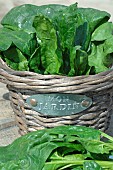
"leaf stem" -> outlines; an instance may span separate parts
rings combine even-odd
[[[113,137],[112,137],[107,134],[103,132],[101,132],[101,135],[106,138],[113,142]]]
[[[101,168],[106,168],[113,167],[113,161],[105,161],[91,160],[63,160],[59,161],[60,160],[56,161],[53,161],[44,163],[49,165],[52,164],[61,164],[65,165],[70,164],[71,166],[74,165],[80,165],[78,166],[83,165],[84,162],[89,161],[94,161],[101,166],[103,167]]]

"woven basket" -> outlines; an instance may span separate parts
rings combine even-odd
[[[15,71],[10,68],[6,65],[2,59],[0,59],[0,74],[1,76],[0,81],[6,84],[9,90],[11,105],[14,111],[16,118],[16,120],[20,130],[20,134],[22,135],[27,133],[33,131],[40,129],[53,127],[61,125],[81,125],[93,127],[104,131],[108,128],[109,124],[110,116],[112,112],[113,104],[113,98],[112,100],[113,92],[113,70],[111,70],[94,75],[84,76],[79,76],[71,77],[55,75],[42,75],[35,73],[27,71]],[[87,110],[68,116],[55,117],[45,116],[31,109],[26,102],[26,98],[34,94],[47,93],[55,93],[67,93],[80,94],[84,94],[91,98],[93,102],[91,106]]]

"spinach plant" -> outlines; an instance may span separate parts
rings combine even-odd
[[[0,147],[0,170],[22,170],[24,169],[29,170],[33,169],[34,170],[91,170],[113,170],[113,138],[110,136],[98,130],[92,128],[81,126],[60,126],[49,129],[45,129],[29,133],[17,139],[11,144],[7,146]],[[106,138],[106,142],[102,140],[102,137]]]
[[[2,58],[12,69],[17,70],[26,70],[42,74],[55,74],[71,76],[75,76],[91,74],[95,74],[111,69],[113,62],[113,26],[112,22],[109,22],[110,14],[106,12],[91,8],[79,8],[77,3],[67,6],[55,4],[38,6],[30,4],[25,4],[14,8],[9,11],[4,17],[1,22],[2,27],[0,30],[0,54]]]

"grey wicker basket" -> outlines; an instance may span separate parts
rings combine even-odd
[[[22,135],[27,133],[33,131],[40,129],[53,127],[61,125],[81,125],[93,127],[101,130],[106,131],[109,125],[110,116],[112,112],[113,106],[113,70],[109,70],[95,75],[83,76],[79,76],[71,77],[55,75],[42,75],[35,73],[27,71],[15,71],[8,67],[4,61],[0,58],[0,81],[6,84],[9,90],[11,105],[14,111],[17,123],[19,127],[20,134]],[[87,109],[79,113],[74,114],[69,116],[61,116],[55,117],[49,116],[45,116],[39,112],[35,111],[26,103],[26,99],[30,96],[34,94],[40,94],[42,93],[59,93],[84,94],[92,99],[92,105]]]

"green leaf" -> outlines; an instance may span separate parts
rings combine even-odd
[[[37,73],[42,73],[43,75],[43,69],[42,67],[40,72],[40,68],[39,68],[41,64],[41,57],[40,52],[40,48],[37,48],[30,58],[29,61],[29,67],[30,71],[33,71]]]
[[[39,15],[35,17],[33,25],[36,30],[37,38],[37,40],[40,46],[41,50],[41,60],[42,66],[45,70],[44,73],[47,74],[58,74],[61,66],[61,56],[57,56],[57,40],[56,31],[53,26],[52,22],[47,18],[46,19],[43,15]]]
[[[56,169],[63,170],[70,170],[86,168],[91,168],[95,170],[97,170],[93,168],[99,168],[101,167],[105,169],[113,169],[113,162],[108,160],[104,156],[104,161],[103,159],[103,155],[100,154],[100,159],[98,160],[92,160],[92,157],[90,153],[97,151],[99,152],[97,153],[106,153],[104,152],[110,153],[107,155],[110,155],[113,150],[112,137],[103,133],[98,130],[93,129],[91,128],[79,126],[60,126],[51,129],[47,129],[39,130],[38,131],[29,133],[17,139],[11,144],[5,147],[0,147],[0,169],[9,170],[20,170],[24,169],[29,170],[33,169],[44,170],[58,170]],[[91,152],[86,152],[87,150],[83,153],[81,148],[78,153],[76,145],[81,143],[83,148],[87,149],[90,148]],[[98,134],[100,137],[100,134],[111,140],[106,142],[99,141],[101,140],[98,138]],[[66,153],[64,149],[66,149],[67,148],[76,148],[71,153],[68,149],[69,152]]]
[[[113,148],[112,144],[108,143],[108,144],[101,141],[96,140],[92,140],[86,139],[87,140],[79,139],[77,140],[83,145],[86,150],[92,153],[95,153],[100,154],[98,153],[103,154],[108,154],[111,150],[112,152]],[[93,151],[92,149],[93,147]]]
[[[88,54],[84,51],[80,49],[77,51],[76,64],[78,68],[78,74],[76,75],[83,75],[86,69],[87,69],[88,61]]]
[[[74,170],[82,170],[81,167],[77,166],[77,167],[71,169]]]
[[[77,21],[78,21],[77,17],[79,17],[77,13],[77,4],[72,4],[74,5],[69,5],[71,6],[67,7],[63,10],[59,11],[59,12],[55,19],[54,20],[56,21],[54,21],[56,25],[57,33],[59,39],[60,45],[61,46],[63,51],[66,49],[64,48],[68,48],[68,50],[71,45],[72,45],[74,38],[77,25]]]
[[[36,47],[37,43],[36,45],[36,38],[34,34],[29,34],[23,31],[13,31],[9,29],[5,28],[1,28],[3,29],[0,29],[0,35],[1,39],[0,44],[0,51],[6,51],[12,44],[14,45],[21,50],[21,52],[30,56],[34,51]],[[8,36],[8,40],[7,38]]]
[[[87,51],[88,50],[91,37],[91,31],[89,25],[89,24],[83,15],[81,13],[81,17],[78,18],[78,27],[77,27],[75,36],[74,41],[74,45],[76,46],[80,45],[78,46],[81,46],[81,49],[85,51]]]
[[[113,34],[111,37],[106,40],[104,46],[104,50],[105,54],[109,54],[113,53],[113,42],[112,44],[113,40]]]
[[[62,10],[60,10],[58,14],[53,18],[53,22],[57,31],[58,38],[63,52],[64,52],[66,48],[69,49],[71,48],[69,47],[81,45],[84,48],[86,40],[86,35],[88,35],[88,24],[85,18],[83,18],[82,13],[80,13],[78,12],[77,3],[76,3],[69,6]],[[81,33],[81,34],[78,33],[82,32]]]
[[[112,36],[113,32],[113,24],[109,22],[107,22],[103,24],[98,27],[97,26],[97,30],[96,28],[94,32],[93,32],[91,40],[94,41],[102,41],[107,40],[107,39],[112,37],[113,35]]]
[[[95,73],[99,73],[107,70],[110,69],[113,64],[113,42],[112,44],[113,40],[113,36],[111,36],[111,37],[104,41],[104,42],[96,44],[95,42],[93,43],[92,44],[91,52],[89,56],[88,57],[88,62],[90,67],[94,67]]]
[[[21,50],[21,52],[22,52],[27,55],[30,56],[34,53],[36,46],[37,48],[36,38],[34,34],[29,34],[25,32],[20,30],[21,31],[14,31],[10,32],[11,37],[12,41],[15,45],[15,46]]]
[[[86,17],[86,19],[89,24],[90,29],[91,33],[95,30],[97,26],[101,25],[103,23],[107,22],[109,20],[110,16],[110,14],[105,11],[101,11],[97,9],[91,8],[79,8],[78,11],[82,14],[85,19]],[[90,14],[92,15],[89,15]]]
[[[68,74],[69,76],[80,75],[86,70],[86,66],[88,61],[87,58],[87,53],[84,51],[87,50],[89,46],[90,38],[91,34],[89,29],[89,25],[86,19],[82,14],[78,12],[77,4],[76,3],[72,5],[71,5],[63,10],[58,12],[60,13],[53,19],[53,20],[55,27],[57,31],[59,45],[61,50],[62,50],[63,60],[63,64],[62,69],[64,74]],[[78,54],[78,57],[76,52],[78,47],[79,45],[81,48],[81,54]]]
[[[81,138],[92,139],[100,140],[100,138],[101,132],[95,129],[84,127],[86,126],[59,126],[57,127],[56,127],[52,129],[48,130],[51,131],[48,133],[53,134],[58,134],[69,135],[73,135],[77,136]]]
[[[98,164],[94,161],[88,161],[84,162],[83,166],[83,170],[103,170],[103,168]]]
[[[0,31],[0,51],[5,51],[6,50],[11,46],[12,42],[12,41],[9,37],[8,30],[6,29],[1,28]],[[8,36],[8,40],[7,38]]]
[[[33,25],[33,21],[35,16],[39,14],[42,14],[50,18],[54,17],[58,11],[66,7],[62,5],[53,4],[49,5],[46,5],[38,6],[30,4],[23,4],[25,5],[18,6],[10,10],[4,17],[1,22],[1,23],[4,27],[13,29],[14,30],[24,30],[28,32],[28,33],[32,33],[36,31],[35,30],[32,25]]]
[[[85,51],[81,50],[81,46],[76,46],[72,48],[71,47],[70,54],[70,66],[71,68],[68,74],[69,76],[80,75],[84,75],[82,74],[86,71],[88,63],[88,55]]]
[[[17,70],[24,70],[22,71],[27,70],[29,70],[28,66],[28,62],[26,58],[21,52],[19,49],[12,47],[7,50],[3,52],[3,55],[6,62],[8,66],[10,66],[12,69]]]
[[[90,67],[94,67],[94,74],[95,74],[106,71],[107,70],[109,69],[105,66],[103,60],[104,62],[104,58],[107,56],[105,56],[103,48],[104,48],[103,45],[104,44],[100,44],[96,46],[97,45],[93,44],[92,45],[91,51],[92,49],[91,53],[88,57],[88,62]]]
[[[68,74],[70,76],[77,75],[78,67],[76,61],[77,49],[81,48],[77,46],[74,47],[73,46],[70,50],[70,70]]]
[[[103,61],[104,65],[109,68],[113,65],[113,36],[112,36],[106,40],[104,44],[103,50],[104,50],[105,57]]]
[[[25,54],[28,60],[29,64],[29,70],[42,74],[60,74],[64,75],[73,76],[88,74],[94,74],[105,71],[111,68],[112,64],[112,44],[110,40],[112,36],[113,24],[109,22],[110,14],[106,12],[91,8],[78,8],[76,3],[69,6],[60,5],[56,4],[37,6],[30,4],[25,4],[14,8],[9,11],[2,20],[1,24],[2,24],[4,28],[0,30],[0,36],[2,37],[0,43],[0,51],[4,51],[8,50],[12,46],[14,46],[20,50],[22,54]],[[6,37],[9,37],[8,42]],[[93,15],[89,15],[90,12]],[[97,44],[95,41],[99,41]],[[7,59],[7,62],[11,63]],[[100,41],[102,42],[101,44],[100,46]],[[109,48],[107,47],[109,43]],[[78,49],[76,48],[81,47]]]

